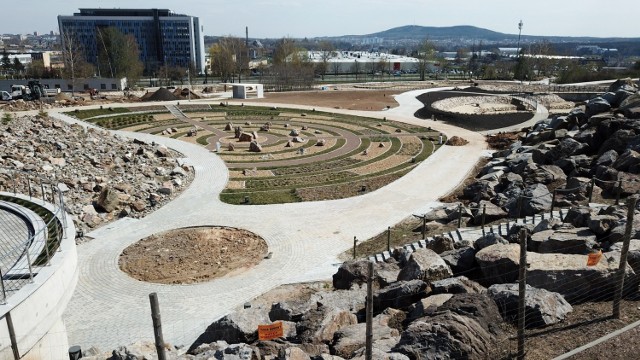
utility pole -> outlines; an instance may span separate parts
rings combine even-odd
[[[517,50],[518,52],[518,57],[520,57],[521,51],[520,52],[520,47],[521,31],[523,26],[523,22],[521,19],[520,22],[518,24],[519,33],[518,38]]]

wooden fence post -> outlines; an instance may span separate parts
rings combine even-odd
[[[524,228],[520,230],[520,251],[519,274],[519,290],[518,313],[518,354],[517,358],[520,360],[524,360],[525,352],[525,330],[526,324],[525,320],[526,314],[525,302],[526,296],[526,282],[527,260],[527,232]]]
[[[153,325],[154,330],[155,344],[156,349],[158,357],[158,360],[166,360],[165,345],[163,338],[162,329],[161,319],[158,300],[156,293],[150,293],[149,296],[151,308]]]
[[[373,278],[374,274],[373,267],[373,262],[369,262],[368,265],[367,291],[366,306],[366,329],[365,360],[372,360],[372,347],[373,333],[372,329],[373,315]]]
[[[613,318],[620,319],[620,304],[624,288],[624,280],[630,243],[631,233],[633,225],[633,220],[637,198],[634,196],[627,199],[627,205],[628,209],[627,216],[627,220],[621,255],[619,264],[617,284],[616,285],[616,291],[614,295],[613,308]]]

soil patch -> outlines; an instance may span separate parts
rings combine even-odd
[[[225,227],[214,227],[210,228],[191,228],[179,229],[153,235],[126,248],[118,259],[121,270],[140,281],[168,284],[187,284],[207,281],[251,268],[260,262],[266,254],[268,247],[265,241],[257,235],[245,230]]]
[[[273,103],[292,104],[334,108],[338,109],[379,111],[388,107],[391,108],[399,106],[393,95],[397,95],[407,90],[325,90],[323,91],[308,91],[273,93],[272,92],[265,94],[265,99],[251,99],[252,102],[264,102]]]

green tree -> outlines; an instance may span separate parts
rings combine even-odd
[[[521,81],[533,79],[532,63],[531,59],[524,54],[524,50],[522,50],[517,59],[516,64],[514,70],[514,78]]]
[[[35,60],[31,62],[27,68],[26,73],[27,77],[36,79],[41,78],[45,78],[47,73],[47,69],[45,68],[44,63],[42,60]]]
[[[418,71],[421,81],[424,81],[428,66],[429,63],[434,61],[436,56],[436,50],[434,44],[427,38],[421,43],[419,47],[417,52],[418,66]]]
[[[112,78],[119,78],[126,77],[129,84],[135,84],[140,78],[145,67],[140,59],[140,52],[136,41],[133,35],[126,35],[118,29],[114,27],[108,27],[106,28],[98,28],[97,32],[98,48],[98,70],[102,76],[108,76]]]
[[[2,58],[0,62],[0,66],[3,70],[7,71],[7,70],[11,69],[12,65],[11,61],[6,50],[3,53]]]
[[[21,73],[25,68],[25,67],[17,57],[15,57],[11,68],[17,73]]]

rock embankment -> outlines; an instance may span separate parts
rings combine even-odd
[[[72,215],[77,229],[85,232],[121,217],[142,217],[166,203],[189,183],[193,175],[192,169],[181,165],[179,154],[161,145],[132,140],[101,130],[72,125],[53,119],[28,116],[4,121],[0,125],[0,189],[28,194],[28,178],[41,177],[45,182],[45,193],[50,194],[50,188],[47,183],[56,183],[64,195],[67,211]],[[41,197],[42,190],[38,182],[31,185],[34,196]],[[21,170],[17,177],[11,170]]]

